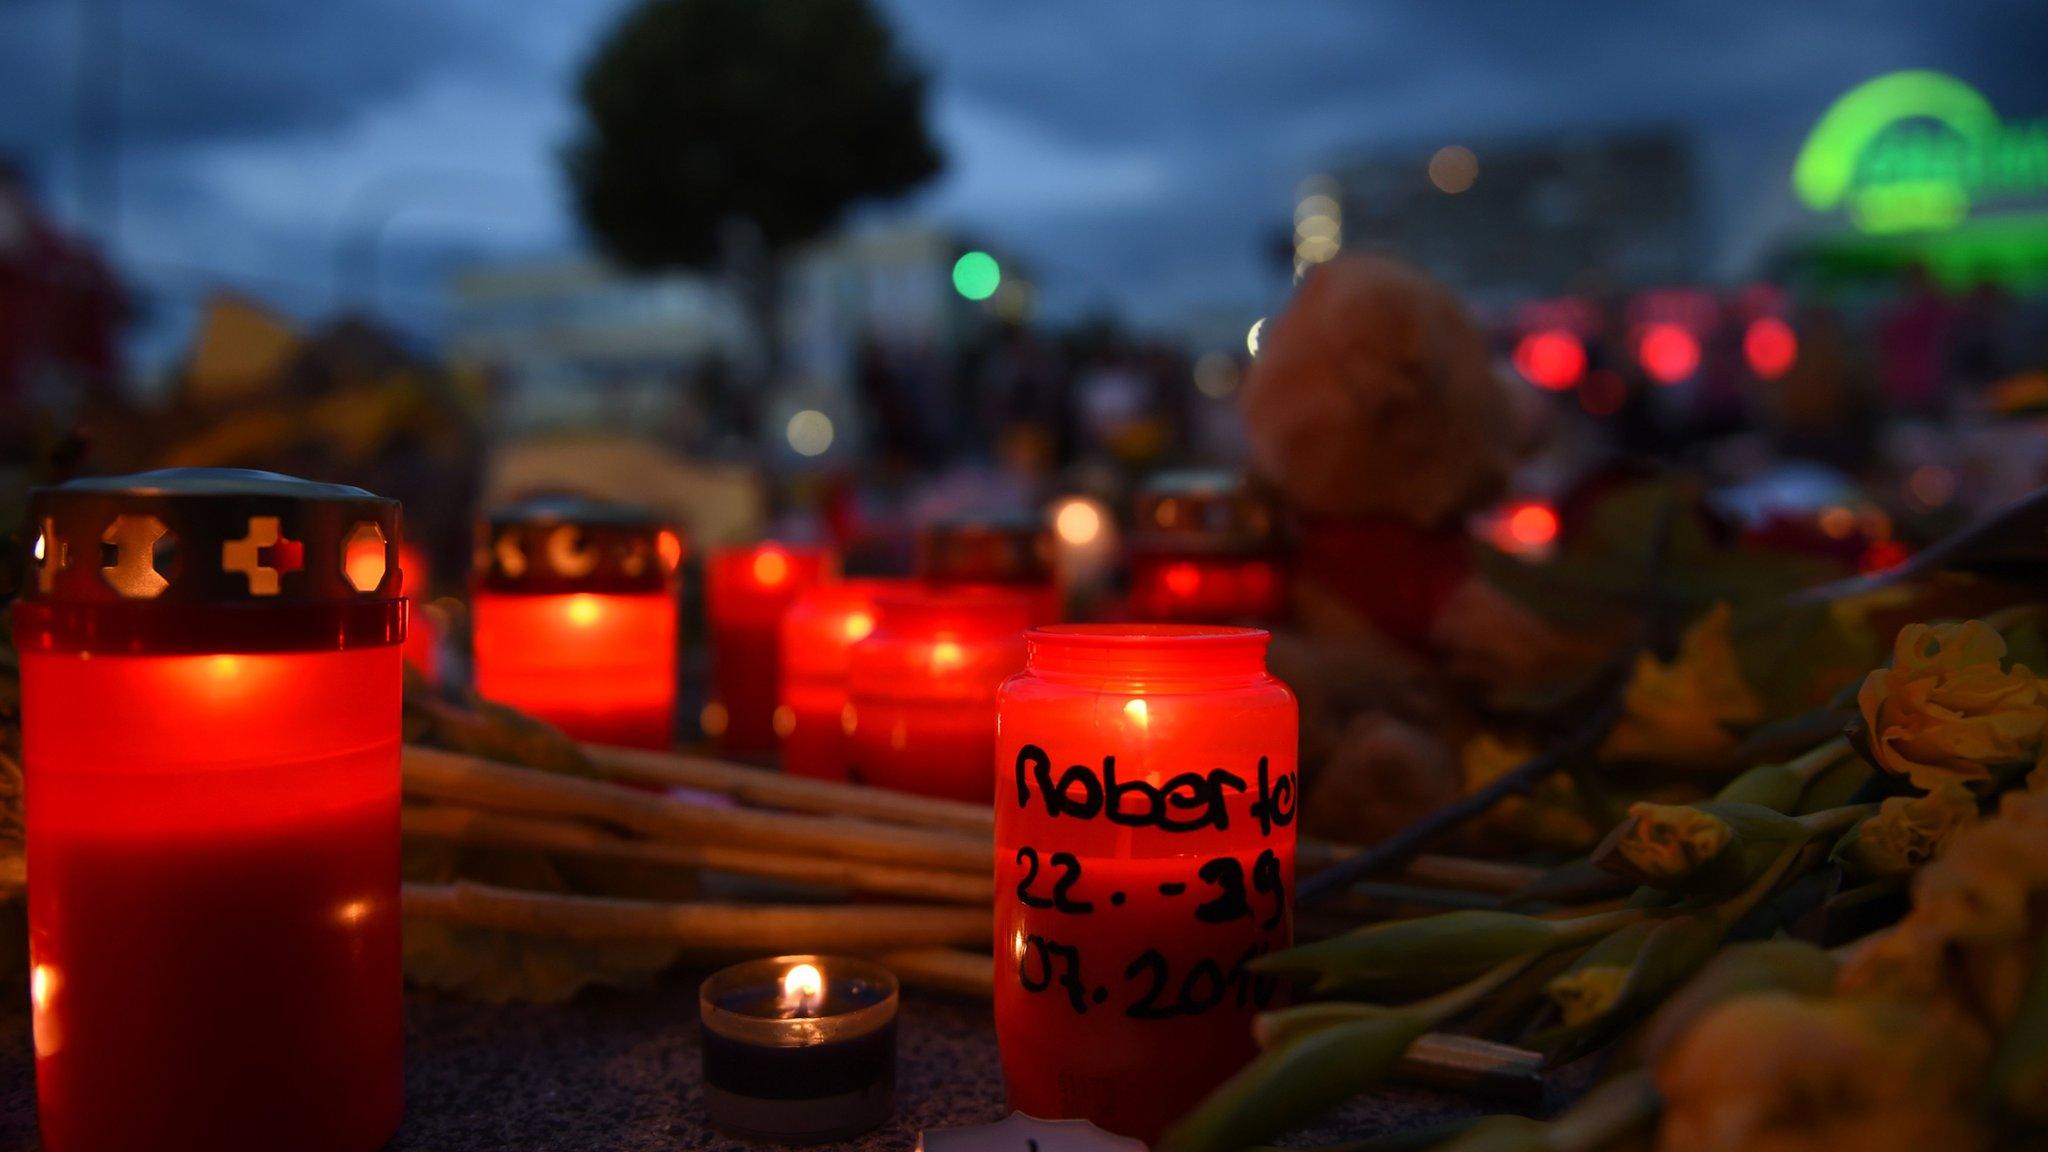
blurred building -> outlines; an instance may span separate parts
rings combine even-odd
[[[709,277],[681,273],[648,277],[627,276],[595,258],[564,258],[494,265],[462,271],[453,282],[454,309],[446,340],[449,358],[461,367],[487,372],[494,381],[493,430],[514,435],[541,429],[623,426],[668,416],[691,379],[744,355],[748,328],[740,305]]]
[[[749,318],[738,295],[714,273],[629,276],[592,257],[480,266],[460,273],[452,284],[455,306],[447,342],[449,356],[460,366],[484,370],[494,378],[493,430],[511,436],[566,429],[669,430],[686,438],[736,433],[776,441],[789,409],[820,408],[850,417],[857,375],[879,350],[897,362],[916,362],[944,376],[961,350],[997,316],[1019,318],[1028,313],[1028,286],[1010,275],[984,300],[969,300],[955,287],[954,268],[969,246],[945,230],[910,223],[838,234],[799,253],[786,264],[782,303],[783,389],[768,398],[741,384],[754,350]]]
[[[1673,130],[1645,130],[1595,135],[1548,136],[1480,145],[1391,149],[1340,159],[1322,176],[1306,182],[1297,203],[1294,243],[1297,265],[1326,259],[1341,248],[1385,253],[1423,267],[1484,309],[1585,287],[1593,279],[1622,288],[1697,280],[1702,266],[1703,219],[1695,165],[1688,140]]]

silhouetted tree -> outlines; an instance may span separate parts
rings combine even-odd
[[[856,200],[898,196],[939,172],[943,158],[924,125],[924,72],[899,50],[891,31],[867,0],[641,0],[601,42],[582,72],[578,91],[585,119],[565,158],[580,217],[603,251],[627,267],[642,270],[722,265],[739,275],[764,341],[765,364],[774,366],[780,256],[829,230]]]

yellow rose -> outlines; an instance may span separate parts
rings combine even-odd
[[[1989,1140],[1971,1105],[1992,1050],[1984,1034],[1953,1015],[1927,1013],[1908,1005],[1859,1001],[1808,1001],[1777,992],[1729,1000],[1704,1016],[1658,1061],[1654,1075],[1665,1105],[1657,1137],[1657,1152],[1968,1152],[1986,1147]]]
[[[1993,765],[2035,761],[2048,715],[2036,675],[2023,665],[2004,666],[2006,643],[1996,631],[1978,620],[1960,624],[1908,625],[1897,637],[1892,667],[1870,672],[1857,696],[1873,753],[1881,770],[1908,777],[1919,788],[1931,790],[1944,783],[1989,779]]]
[[[1878,814],[1861,822],[1836,845],[1835,859],[1856,875],[1871,879],[1908,875],[1942,854],[1958,832],[1978,822],[1977,797],[1961,784],[1949,783],[1920,796],[1893,797],[1883,801]]]
[[[1679,763],[1710,758],[1736,743],[1728,726],[1752,724],[1763,718],[1763,705],[1741,675],[1728,633],[1732,609],[1720,603],[1686,631],[1675,659],[1667,665],[1648,653],[1640,655],[1625,694],[1625,714],[1601,748],[1604,758]]]

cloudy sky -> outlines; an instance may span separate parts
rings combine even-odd
[[[1478,144],[1532,132],[1662,122],[1691,131],[1701,152],[1720,261],[1731,270],[1790,215],[1783,180],[1803,130],[1835,94],[1874,74],[1907,65],[1956,71],[2010,113],[2048,113],[2048,16],[2039,0],[1585,0],[883,0],[910,48],[934,73],[933,122],[951,158],[946,176],[903,208],[981,234],[1029,259],[1054,310],[1112,307],[1143,320],[1166,320],[1190,310],[1258,306],[1280,290],[1266,245],[1286,219],[1294,184],[1336,153],[1381,145]],[[307,315],[335,306],[366,245],[375,248],[379,302],[431,329],[448,269],[467,263],[573,250],[579,242],[555,163],[575,123],[569,90],[581,58],[623,7],[617,0],[0,0],[0,151],[26,164],[60,210],[76,219],[76,121],[81,33],[91,12],[110,13],[119,63],[120,214],[115,251],[168,315],[214,284],[235,285]]]

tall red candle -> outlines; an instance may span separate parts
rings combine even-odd
[[[847,746],[848,671],[852,648],[874,630],[877,614],[876,595],[904,585],[903,581],[864,579],[819,585],[802,593],[783,616],[780,635],[781,694],[774,725],[781,740],[783,770],[793,774],[826,779],[850,778]]]
[[[402,601],[399,595],[398,505],[357,489],[240,470],[174,470],[39,489],[32,498],[31,578],[13,619],[22,668],[32,1004],[42,1146],[52,1151],[370,1152],[396,1131],[403,1097],[398,838]]]
[[[854,647],[849,672],[849,747],[853,778],[865,784],[986,804],[994,791],[988,766],[995,746],[996,692],[1004,680],[1024,667],[1024,632],[1029,627],[1035,602],[1029,593],[993,588],[945,589],[917,588],[879,594],[876,631]]]
[[[1055,623],[1064,617],[1064,597],[1056,579],[1052,536],[1042,516],[989,516],[942,519],[926,525],[918,534],[916,575],[927,584],[940,587],[1004,586],[1033,596],[1033,624]]]
[[[1211,621],[1263,624],[1279,621],[1287,610],[1286,572],[1276,542],[1275,517],[1271,504],[1233,473],[1186,472],[1162,474],[1147,485],[1139,494],[1131,554],[1130,614],[1139,620],[1196,623]]]
[[[714,550],[706,566],[707,604],[712,651],[712,698],[705,708],[704,726],[726,752],[751,754],[773,751],[777,745],[775,717],[780,689],[780,631],[783,614],[801,593],[832,578],[837,568],[833,557],[823,548],[774,543]]]
[[[644,510],[551,498],[494,512],[482,530],[472,602],[475,686],[479,694],[542,718],[578,739],[607,744],[660,749],[674,744],[679,617],[677,575],[682,549],[676,532]]]
[[[1264,666],[1267,633],[1256,629],[1164,624],[1060,625],[1027,633],[1028,668],[1002,688],[996,756],[996,1021],[1010,1105],[1035,1117],[1088,1119],[1109,1130],[1149,1140],[1252,1056],[1251,1017],[1273,999],[1275,984],[1246,970],[1249,960],[1290,943],[1295,853],[1297,718],[1295,698]]]

